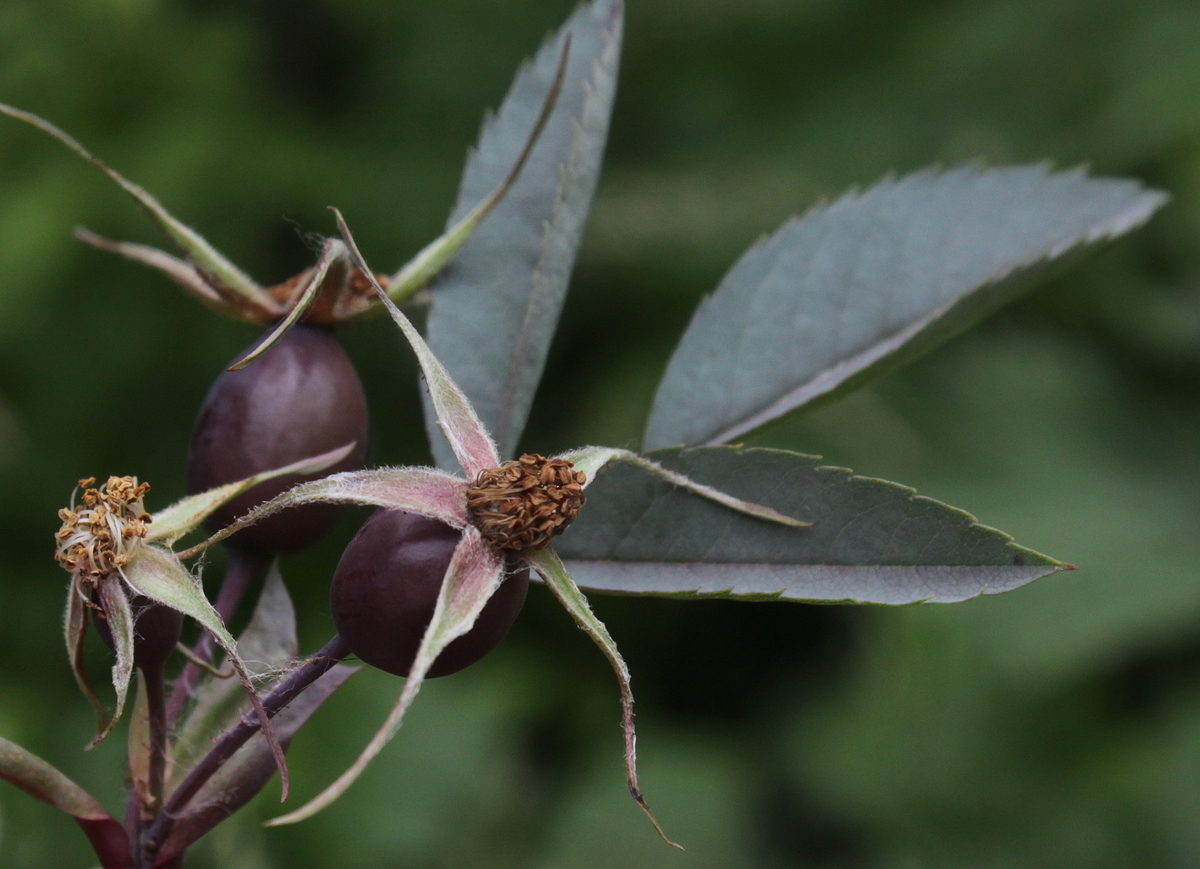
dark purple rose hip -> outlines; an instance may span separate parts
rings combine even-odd
[[[368,431],[368,413],[362,385],[346,353],[327,328],[299,324],[258,360],[242,370],[222,372],[207,394],[195,424],[188,463],[188,488],[195,493],[357,442],[352,453],[336,465],[318,474],[285,476],[262,483],[217,510],[205,524],[211,532],[227,526],[255,506],[301,482],[362,467]],[[242,530],[230,540],[233,545],[265,553],[290,552],[304,548],[321,536],[335,520],[340,509],[337,505],[315,504],[286,510]]]
[[[180,638],[183,621],[183,614],[171,608],[141,596],[135,596],[129,601],[135,617],[134,626],[134,664],[144,670],[161,666],[175,649]],[[115,643],[107,621],[98,608],[92,610],[92,622],[100,637],[109,648],[115,650]]]
[[[402,511],[381,509],[371,516],[345,550],[335,573],[329,598],[336,627],[355,654],[365,662],[395,675],[407,675],[433,611],[443,578],[461,534],[442,522]],[[468,633],[449,644],[430,668],[429,678],[451,674],[479,660],[498,645],[508,631],[524,603],[529,579],[526,568],[508,575]]]

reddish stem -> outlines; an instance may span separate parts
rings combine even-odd
[[[212,749],[201,759],[170,796],[166,803],[142,838],[142,850],[152,857],[166,840],[179,814],[202,787],[241,746],[260,730],[260,721],[253,710],[249,710],[216,743]],[[313,683],[352,652],[340,635],[336,634],[325,646],[275,686],[261,701],[269,717],[273,717]]]

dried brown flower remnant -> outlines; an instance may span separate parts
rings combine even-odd
[[[318,325],[337,325],[364,311],[377,301],[369,278],[359,268],[351,268],[341,263],[334,263],[325,275],[315,296],[302,316],[302,321]],[[297,302],[298,296],[312,275],[314,269],[307,269],[279,284],[265,290],[282,308],[288,309]],[[376,272],[375,279],[386,285],[390,276]]]
[[[548,459],[538,454],[525,454],[518,459],[481,472],[466,493],[469,513],[485,539],[498,549],[516,551],[544,548],[575,519],[586,500],[582,489],[587,477],[581,472],[572,470],[574,464],[564,459]]]
[[[57,544],[56,559],[62,567],[94,585],[122,567],[137,550],[146,534],[151,517],[144,509],[143,497],[151,489],[148,483],[138,483],[135,477],[117,477],[113,476],[100,489],[89,488],[95,481],[94,477],[80,480],[78,485],[85,488],[80,502],[58,512],[63,524],[56,536]]]

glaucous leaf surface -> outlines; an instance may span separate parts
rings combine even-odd
[[[121,869],[130,862],[128,841],[123,828],[94,798],[52,765],[8,740],[0,738],[0,778],[8,781],[43,802],[71,815],[78,823],[93,845],[105,869]]]
[[[618,463],[608,466],[588,489],[588,504],[555,546],[579,586],[592,591],[688,598],[707,597],[888,604],[951,602],[1007,591],[1071,566],[1014,544],[1008,535],[977,523],[972,516],[895,483],[857,476],[847,469],[822,466],[818,458],[780,450],[710,447],[663,450],[650,455],[662,465],[727,493],[812,523],[808,528],[792,528],[741,514],[680,488],[633,464]]]
[[[1055,172],[1043,165],[989,169],[968,165],[946,171],[924,170],[818,206],[751,248],[699,307],[671,359],[657,393],[646,432],[645,447],[713,445],[730,441],[789,411],[855,388],[868,378],[921,354],[1011,299],[1051,262],[1118,236],[1142,224],[1167,199],[1129,180],[1090,178],[1081,170]]]
[[[571,35],[570,54],[560,97],[520,177],[435,283],[427,329],[430,346],[468,396],[505,457],[511,456],[523,430],[557,322],[600,168],[615,88],[623,24],[623,0],[594,0],[581,8],[519,73],[498,113],[485,122],[477,148],[469,158],[456,206],[447,225],[453,225],[498,185],[519,155],[554,78],[567,32]],[[455,462],[426,402],[427,426],[439,466],[454,467]]]

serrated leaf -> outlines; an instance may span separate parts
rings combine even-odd
[[[669,468],[719,490],[813,524],[806,528],[792,528],[742,515],[678,487],[635,465],[617,462],[604,470],[588,490],[588,504],[555,546],[579,586],[594,591],[688,598],[729,597],[745,599],[904,604],[928,601],[951,602],[1007,591],[1070,566],[1014,544],[1009,536],[976,523],[974,517],[895,483],[855,475],[846,469],[822,466],[817,458],[779,450],[715,447],[660,451],[650,456]]]
[[[190,801],[174,825],[155,862],[155,866],[165,866],[182,854],[186,848],[247,803],[262,790],[275,773],[275,764],[269,748],[261,732],[256,734],[232,756]],[[295,734],[328,697],[360,668],[338,664],[320,677],[272,720],[285,749]]]
[[[127,837],[123,828],[91,795],[50,764],[8,740],[0,738],[0,778],[10,782],[39,800],[72,816],[90,840],[105,869],[122,869],[132,864]]]
[[[295,610],[275,560],[269,571],[250,621],[238,639],[237,649],[260,690],[263,694],[295,657],[298,651]],[[240,684],[234,679],[209,678],[195,693],[195,703],[183,724],[179,727],[175,747],[176,764],[171,776],[173,788],[187,773],[193,764],[210,748],[213,735],[222,732],[241,716],[243,695]]]
[[[542,47],[533,62],[520,71],[499,112],[485,123],[477,149],[469,157],[456,207],[447,224],[451,227],[496,187],[516,159],[553,80],[565,35],[571,33],[570,55],[561,95],[520,177],[435,283],[428,321],[429,344],[467,394],[505,457],[511,455],[523,430],[562,305],[586,216],[599,174],[615,87],[623,24],[622,0],[596,0],[581,7],[555,36]],[[427,427],[439,466],[452,467],[454,458],[426,404]]]
[[[989,169],[969,165],[947,171],[925,170],[815,208],[750,249],[699,308],[670,361],[654,402],[645,439],[646,448],[724,444],[788,412],[835,396],[926,351],[1011,299],[1052,262],[1123,234],[1145,222],[1167,197],[1129,180],[1088,178],[1082,170],[1059,172],[1037,165]]]

